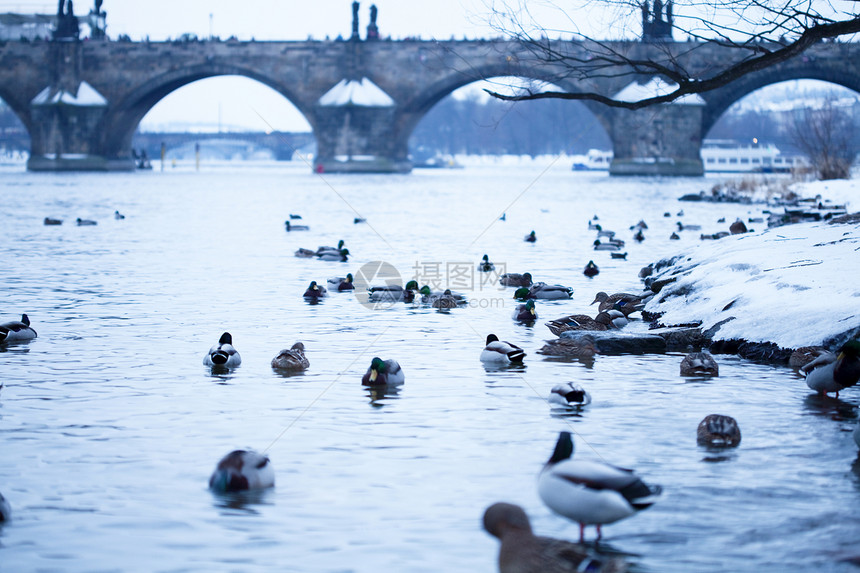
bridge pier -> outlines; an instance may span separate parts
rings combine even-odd
[[[632,111],[619,108],[611,110],[610,135],[613,142],[614,155],[609,172],[614,175],[703,176],[704,170],[700,154],[702,139],[702,120],[703,104],[672,103]]]
[[[408,158],[408,147],[397,135],[396,118],[396,107],[373,107],[356,105],[334,106],[320,106],[315,109],[315,133],[317,141],[317,154],[314,160],[314,170],[319,173],[409,173],[413,166]]]

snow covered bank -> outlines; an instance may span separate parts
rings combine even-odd
[[[680,253],[669,266],[658,270],[654,277],[655,281],[674,277],[645,308],[648,312],[663,313],[660,322],[667,325],[701,322],[704,331],[719,324],[714,340],[744,339],[753,342],[771,342],[787,349],[820,344],[860,332],[860,215],[841,218],[827,223],[802,223],[702,243]],[[797,191],[802,196],[822,195],[837,202],[850,203],[860,197],[857,181],[828,181],[802,185]]]

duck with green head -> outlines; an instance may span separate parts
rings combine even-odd
[[[395,386],[402,385],[405,380],[405,375],[398,362],[394,360],[383,360],[378,357],[374,357],[369,368],[362,378],[362,384],[366,386]]]
[[[489,272],[495,269],[494,264],[489,261],[487,254],[483,254],[482,260],[477,267],[479,272]]]
[[[312,281],[309,286],[304,293],[303,296],[306,299],[318,300],[326,296],[327,292],[324,286],[318,285],[316,281]]]
[[[537,318],[535,303],[533,300],[527,300],[525,304],[517,306],[513,314],[513,319],[518,322],[529,323],[533,323]]]
[[[349,273],[344,277],[337,277],[329,278],[327,282],[330,289],[340,292],[355,290],[353,274]]]

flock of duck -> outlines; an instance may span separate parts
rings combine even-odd
[[[623,560],[595,556],[584,543],[586,525],[596,526],[598,541],[602,535],[601,527],[631,516],[657,502],[662,487],[645,483],[633,471],[600,462],[573,459],[574,445],[570,432],[561,432],[549,459],[539,474],[537,488],[540,499],[554,512],[580,524],[580,544],[534,536],[523,508],[509,503],[495,503],[485,510],[483,521],[485,530],[500,540],[499,567],[501,572],[622,571],[626,569]],[[807,386],[821,394],[838,393],[860,381],[860,340],[850,340],[835,353],[819,347],[797,349],[791,363],[805,373]],[[548,321],[545,326],[556,336],[574,330],[603,331],[625,327],[629,315],[642,310],[654,294],[646,290],[639,294],[597,292],[591,304],[598,304],[596,317],[577,313]],[[215,492],[233,492],[273,487],[276,475],[267,455],[249,450],[235,450],[219,460],[208,483]],[[537,320],[535,301],[571,299],[572,288],[535,281],[530,273],[500,275],[499,284],[515,288],[514,297],[524,304],[518,305],[512,318],[529,324]],[[445,312],[466,303],[465,295],[448,290],[435,291],[412,280],[405,285],[369,286],[366,295],[371,302],[421,302]],[[697,429],[697,442],[708,447],[736,447],[742,437],[737,422],[731,417],[713,413],[702,420]],[[405,374],[397,360],[374,357],[360,383],[371,388],[392,388],[405,384]],[[478,359],[487,364],[522,364],[527,354],[522,348],[489,333]],[[233,368],[242,363],[230,333],[225,331],[203,358],[203,364],[214,369]],[[593,401],[587,389],[570,382],[555,384],[547,401],[560,408],[580,409]],[[689,353],[680,364],[681,376],[719,376],[719,366],[707,351]],[[303,343],[297,341],[291,348],[280,351],[270,362],[273,369],[299,372],[310,368]],[[25,313],[20,320],[0,324],[0,344],[30,341],[38,336]],[[302,296],[311,303],[327,296],[327,290],[347,292],[356,290],[352,274],[327,280],[328,288],[313,280]],[[296,257],[346,262],[349,252],[341,240],[336,247],[298,249]],[[592,220],[588,227],[598,232],[593,249],[619,252],[625,244]],[[8,520],[11,512],[9,504],[0,494],[0,521]],[[495,266],[485,254],[477,266],[478,272],[492,272]],[[591,277],[600,272],[592,260],[582,272]],[[632,228],[640,238],[647,225],[642,221]],[[286,230],[291,232],[308,228],[287,222]],[[854,439],[860,447],[860,425],[854,432]],[[533,242],[537,239],[533,230],[523,240]]]

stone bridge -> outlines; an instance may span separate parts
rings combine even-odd
[[[296,106],[312,126],[318,149],[313,168],[321,172],[409,172],[408,139],[419,121],[436,103],[459,87],[487,78],[511,76],[550,82],[566,90],[593,90],[613,96],[635,79],[630,75],[579,81],[557,66],[540,61],[520,43],[504,40],[448,41],[359,41],[249,42],[225,41],[145,42],[56,40],[0,43],[0,95],[21,119],[31,135],[30,170],[132,170],[131,140],[140,121],[162,98],[187,84],[208,77],[234,75],[254,79],[274,89]],[[860,46],[848,43],[820,43],[800,57],[745,77],[719,90],[705,93],[695,105],[674,103],[636,111],[618,110],[590,102],[586,104],[604,126],[614,145],[613,174],[641,174],[702,175],[703,169],[699,152],[703,137],[728,106],[754,90],[781,81],[803,78],[825,80],[860,92]],[[706,73],[712,62],[725,62],[736,55],[732,50],[689,42],[657,44],[630,41],[615,43],[612,48],[641,59],[668,49],[691,68]],[[587,44],[572,41],[563,45],[572,55],[587,56]]]

